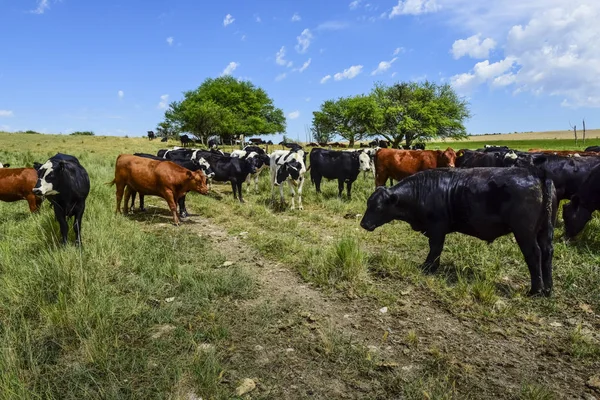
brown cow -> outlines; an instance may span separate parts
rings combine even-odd
[[[125,190],[125,201],[124,212],[128,213],[128,205],[131,191],[137,192],[142,195],[153,195],[161,197],[166,200],[173,215],[175,225],[179,225],[179,219],[177,213],[177,200],[190,191],[195,191],[201,194],[208,194],[205,174],[200,170],[193,172],[172,162],[154,160],[127,154],[120,154],[117,159],[115,169],[115,178],[110,184],[116,184],[117,188],[116,195],[117,204],[116,209],[117,214],[121,212],[121,202]]]
[[[38,178],[37,171],[32,168],[0,168],[0,201],[11,202],[22,200],[27,200],[31,212],[36,212],[39,208],[43,199],[33,194],[33,189],[36,185]]]
[[[400,150],[383,148],[377,151],[375,156],[376,186],[384,186],[388,178],[394,179],[399,181],[409,176],[418,172],[439,167],[454,167],[456,158],[456,152],[450,147],[444,151],[438,150]]]

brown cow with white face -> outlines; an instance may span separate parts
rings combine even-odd
[[[128,204],[131,190],[143,195],[151,195],[158,196],[166,200],[173,215],[175,225],[179,225],[180,221],[177,214],[177,200],[190,191],[195,191],[201,194],[208,194],[205,174],[200,170],[193,172],[170,161],[159,161],[126,154],[122,154],[118,156],[115,168],[115,177],[111,184],[116,184],[117,188],[116,195],[116,212],[121,213],[121,201],[125,192],[125,213],[128,213]]]
[[[0,201],[11,202],[22,200],[28,201],[30,211],[33,212],[37,211],[42,202],[42,198],[37,196],[33,193],[33,189],[36,185],[38,177],[35,169],[31,168],[0,168]]]
[[[448,148],[444,151],[438,150],[407,150],[385,149],[377,150],[375,157],[376,186],[384,186],[388,178],[394,179],[399,181],[409,176],[421,171],[442,167],[455,167],[456,153],[452,148]]]

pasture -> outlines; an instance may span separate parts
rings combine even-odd
[[[529,275],[521,253],[511,235],[490,244],[457,233],[448,237],[437,274],[425,275],[419,268],[428,251],[427,239],[404,223],[394,222],[369,233],[358,226],[375,182],[360,175],[353,188],[351,201],[337,198],[337,182],[324,181],[319,196],[307,176],[303,194],[304,211],[292,211],[272,199],[267,170],[261,176],[259,193],[245,193],[245,205],[233,200],[230,184],[217,184],[209,195],[189,194],[187,208],[191,215],[180,227],[174,227],[164,199],[147,197],[147,212],[115,216],[115,188],[104,184],[114,178],[114,164],[118,153],[155,152],[168,144],[139,138],[81,137],[0,133],[0,161],[19,167],[44,161],[59,151],[77,156],[90,175],[91,190],[82,227],[83,248],[59,246],[59,231],[47,201],[38,215],[29,215],[26,202],[0,204],[0,398],[164,398],[179,399],[262,398],[266,399],[343,398],[465,399],[470,398],[551,399],[600,396],[592,378],[600,372],[600,219],[596,215],[577,239],[567,244],[561,222],[555,227],[554,292],[552,298],[527,298]],[[522,150],[532,148],[573,149],[573,140],[541,140],[497,142],[490,141],[428,144],[428,148],[476,148],[488,144],[507,145]],[[600,139],[591,139],[585,145],[600,145]],[[244,381],[251,390],[243,395]]]

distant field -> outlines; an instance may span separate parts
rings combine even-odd
[[[501,141],[541,140],[554,139],[565,139],[574,140],[574,135],[572,130],[565,130],[561,131],[531,132],[518,133],[496,134],[473,135],[468,138],[469,141],[482,141],[486,140]],[[590,130],[586,130],[586,143],[588,139],[600,139],[600,129],[592,129]],[[582,141],[582,130],[577,131],[579,141]]]
[[[593,398],[599,394],[585,384],[600,368],[600,219],[596,215],[577,240],[565,241],[561,222],[555,229],[554,264],[555,293],[552,298],[528,298],[529,275],[523,257],[511,235],[489,244],[461,234],[448,235],[438,274],[426,275],[419,267],[428,253],[427,239],[404,223],[394,222],[368,233],[357,224],[374,189],[373,178],[360,176],[353,186],[352,199],[337,199],[337,182],[323,182],[320,195],[307,177],[303,192],[304,211],[289,211],[289,189],[285,186],[286,205],[272,199],[268,172],[261,176],[258,193],[245,194],[245,205],[233,200],[230,184],[219,184],[206,196],[190,193],[186,199],[191,216],[179,227],[173,227],[165,201],[155,197],[146,198],[147,211],[115,216],[115,188],[106,185],[114,176],[114,162],[119,153],[152,152],[175,144],[139,138],[11,134],[0,133],[0,161],[19,167],[42,162],[59,151],[77,156],[90,175],[91,191],[82,225],[83,249],[58,246],[58,226],[47,201],[38,215],[30,215],[26,202],[0,203],[0,399],[249,399],[521,399],[525,400]],[[575,148],[572,140],[545,138],[504,142],[497,136],[476,137],[477,141],[427,143],[427,147],[479,148],[486,144],[507,144],[515,148]],[[600,144],[600,139],[591,139],[585,145]]]

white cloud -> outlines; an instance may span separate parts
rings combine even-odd
[[[309,97],[308,96],[305,100],[306,102],[310,102],[311,98]]]
[[[174,38],[173,37],[169,37],[166,39],[166,43],[167,42],[169,46],[172,46],[174,41]]]
[[[0,108],[0,117],[13,117],[14,115],[13,111],[11,110],[1,110]]]
[[[244,33],[241,38],[242,41],[245,41],[246,40],[246,36]]]
[[[331,75],[327,75],[323,77],[320,81],[321,84],[324,84],[325,83],[331,79]]]
[[[38,14],[44,14],[45,11],[50,8],[49,0],[38,0],[38,4],[36,9],[32,10],[31,13]]]
[[[349,4],[349,8],[350,10],[354,10],[357,9],[361,1],[362,0],[354,0]]]
[[[258,23],[262,22],[262,21],[259,15],[255,15],[255,21]]]
[[[124,96],[124,91],[120,90],[118,92],[118,96],[121,100]]]
[[[453,44],[451,51],[455,59],[458,59],[468,54],[471,58],[482,59],[489,57],[490,51],[494,49],[497,43],[492,39],[488,38],[481,40],[481,34],[477,34],[465,39],[456,40]]]
[[[393,7],[391,12],[389,14],[389,18],[394,18],[395,16],[406,15],[416,15],[438,11],[439,7],[435,0],[399,0],[397,5]]]
[[[310,45],[311,41],[313,38],[313,36],[308,28],[303,30],[301,34],[297,36],[297,40],[298,42],[295,48],[298,53],[305,53],[308,48]]]
[[[305,71],[309,66],[311,63],[311,58],[310,58],[297,70],[301,73]]]
[[[372,71],[371,76],[377,75],[383,73],[388,70],[397,59],[395,56],[392,60],[388,61],[381,61],[376,69]]]
[[[392,78],[396,76],[397,72],[393,72],[391,75]]]
[[[235,17],[234,19],[231,14],[227,14],[224,19],[223,22],[224,27],[226,27],[231,24],[235,21]]]
[[[402,47],[398,47],[394,50],[393,55],[395,56],[401,53],[404,53],[405,51],[406,50]]]
[[[276,54],[275,62],[279,65],[284,66],[291,67],[293,63],[290,61],[285,60],[285,56],[286,52],[285,46],[282,46],[278,52]]]
[[[291,112],[288,114],[288,118],[293,119],[297,119],[300,115],[300,113],[297,109],[296,111]]]
[[[301,21],[301,18],[299,14],[298,13],[294,13],[291,19],[292,22],[296,22]]]
[[[169,95],[167,94],[160,96],[161,101],[159,102],[158,107],[160,109],[166,109],[168,105]]]
[[[483,37],[493,37],[501,40],[497,47],[502,52],[500,61],[488,60],[476,64],[472,70],[452,77],[451,82],[457,89],[470,90],[484,84],[493,88],[502,87],[511,88],[514,94],[528,92],[538,96],[556,96],[558,101],[576,107],[600,107],[600,47],[600,26],[597,22],[600,18],[600,3],[581,0],[567,2],[556,0],[500,0],[492,2],[478,3],[476,7],[467,0],[438,0],[442,5],[448,21]],[[486,73],[496,63],[502,66],[511,65],[506,71]]]
[[[240,64],[236,62],[230,62],[225,68],[221,74],[221,76],[227,75],[231,75],[237,68]]]
[[[278,75],[277,75],[275,79],[275,81],[280,81],[286,78],[287,74],[288,73],[282,73]]]
[[[345,79],[352,79],[361,73],[363,66],[361,65],[355,65],[346,69],[345,68],[343,72],[341,72],[334,74],[334,80],[339,81]]]

